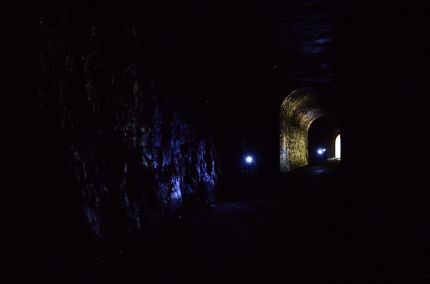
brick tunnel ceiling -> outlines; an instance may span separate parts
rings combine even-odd
[[[283,102],[281,106],[280,113],[280,163],[281,171],[286,172],[308,164],[308,130],[313,121],[324,116],[330,116],[330,112],[323,105],[317,93],[312,88],[304,88],[292,92]]]

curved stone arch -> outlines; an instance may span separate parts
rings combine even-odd
[[[280,168],[282,172],[287,172],[299,167],[307,165],[309,161],[308,152],[308,130],[313,121],[327,114],[327,110],[322,103],[321,98],[313,88],[302,88],[294,91],[285,98],[280,107]]]

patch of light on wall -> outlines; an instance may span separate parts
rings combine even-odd
[[[335,142],[335,158],[336,158],[340,159],[341,157],[341,139],[340,134],[336,137]]]

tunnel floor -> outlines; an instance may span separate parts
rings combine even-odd
[[[314,283],[319,280],[325,283],[382,283],[398,280],[399,260],[406,254],[392,249],[396,246],[396,239],[387,239],[377,226],[366,223],[366,219],[361,217],[342,184],[337,167],[304,167],[283,177],[278,182],[267,185],[267,190],[273,192],[278,191],[278,195],[271,199],[246,199],[221,202],[215,207],[184,214],[152,228],[124,246],[116,249],[102,250],[74,249],[69,251],[41,256],[45,261],[32,264],[34,274],[30,278],[39,277],[46,280],[66,279],[76,283],[131,283],[143,281],[150,283],[272,283],[289,281],[295,283]],[[411,279],[419,274],[404,273],[405,279]],[[259,187],[265,187],[260,182]]]

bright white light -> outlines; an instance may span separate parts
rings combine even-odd
[[[321,148],[317,150],[317,152],[320,156],[321,155],[325,152],[326,152],[326,149],[322,148]]]
[[[336,137],[335,142],[335,158],[336,158],[340,159],[341,157],[341,139],[340,134]]]
[[[246,163],[250,164],[254,162],[254,160],[252,156],[249,155],[245,157],[245,159]]]

